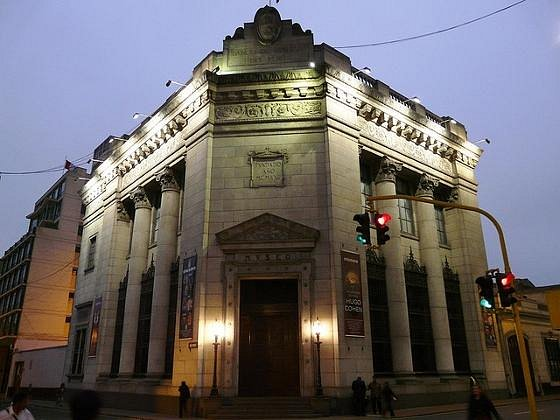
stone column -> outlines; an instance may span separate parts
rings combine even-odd
[[[171,168],[167,167],[155,178],[160,182],[162,191],[157,247],[151,317],[148,362],[147,372],[151,376],[160,376],[164,374],[169,303],[170,273],[171,265],[176,260],[177,244],[177,234],[179,211],[180,189],[175,179]]]
[[[410,334],[403,260],[401,252],[401,241],[398,204],[396,200],[377,201],[376,207],[379,212],[388,213],[394,218],[390,228],[391,239],[382,247],[386,265],[386,280],[391,342],[393,369],[394,373],[412,373],[413,369]],[[375,181],[376,195],[396,195],[396,173],[402,169],[402,164],[383,157],[381,166]]]
[[[426,268],[431,320],[435,349],[436,368],[439,373],[454,373],[454,367],[446,300],[444,282],[435,215],[434,204],[417,202],[417,214],[422,262]],[[424,174],[421,178],[416,193],[417,197],[433,199],[433,193],[439,182],[434,178]]]
[[[134,202],[135,208],[135,213],[130,253],[129,258],[129,271],[124,314],[122,342],[119,372],[120,375],[132,375],[134,371],[139,310],[140,296],[142,273],[146,270],[149,240],[151,224],[151,205],[143,188],[139,187],[131,194],[131,198]]]

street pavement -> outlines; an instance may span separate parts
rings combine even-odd
[[[453,404],[455,405],[423,407],[411,409],[396,410],[396,416],[401,419],[430,420],[463,420],[467,419],[466,404]],[[71,420],[68,407],[56,407],[53,401],[32,401],[30,408],[36,420]],[[530,420],[527,404],[525,400],[504,400],[495,402],[497,409],[503,420]],[[119,420],[123,419],[152,420],[173,420],[178,418],[152,413],[147,413],[114,409],[105,409],[99,420]],[[560,395],[537,399],[537,407],[540,420],[555,420],[560,419]],[[333,416],[321,418],[315,420],[342,420],[355,419],[355,416]],[[381,419],[379,415],[368,414],[366,418]]]

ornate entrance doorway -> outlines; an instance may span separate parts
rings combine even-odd
[[[244,280],[240,282],[240,320],[239,343],[239,396],[300,396],[299,375],[299,346],[298,285],[297,280],[284,280]]]

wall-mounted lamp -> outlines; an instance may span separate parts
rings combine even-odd
[[[323,331],[323,328],[320,322],[318,317],[313,323],[312,328],[313,334],[317,337],[315,342],[317,349],[317,370],[316,389],[316,393],[315,391],[316,396],[322,396],[323,392],[321,376],[320,353],[320,345],[322,344],[320,340],[320,336]]]
[[[487,138],[480,140],[473,143],[473,144],[477,144],[484,143],[490,144],[492,142]]]
[[[132,116],[133,119],[137,119],[141,117],[147,118],[150,119],[151,117],[151,116],[146,114],[135,112]]]
[[[183,87],[186,87],[187,85],[176,81],[170,80],[168,80],[165,84],[166,87],[171,87],[169,86],[173,84],[176,85]]]
[[[450,122],[452,124],[457,124],[457,121],[452,118],[447,118],[443,120],[440,123],[440,125],[444,124],[448,122]]]
[[[111,139],[109,141],[110,144],[114,142],[115,140],[123,142],[125,142],[128,140],[120,137],[111,137]]]
[[[212,71],[212,73],[213,73],[217,74],[220,70],[220,66],[216,66]]]
[[[76,180],[82,180],[89,181],[90,179],[91,178],[81,177],[77,177]]]
[[[316,66],[315,62],[311,61],[310,61],[308,65],[310,68],[315,68]]]
[[[372,71],[371,70],[369,67],[364,67],[362,68],[352,72],[352,75],[355,76],[360,73],[364,73],[365,74],[370,75]]]
[[[421,104],[421,99],[416,96],[413,97],[402,102],[404,104],[411,102],[413,102],[417,104]]]
[[[94,159],[96,158],[92,158],[88,160],[87,163],[100,163],[104,162],[104,160]],[[108,142],[110,143],[113,141],[111,140]]]

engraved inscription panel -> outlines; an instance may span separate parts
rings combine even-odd
[[[261,152],[249,152],[249,162],[251,166],[251,177],[250,186],[254,188],[259,187],[273,187],[284,186],[284,164],[287,160],[287,155],[285,151],[271,151],[267,148]]]

